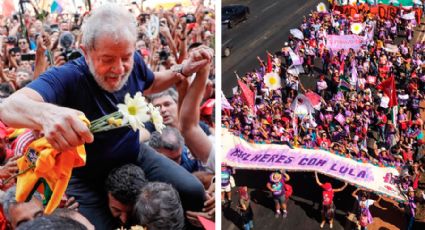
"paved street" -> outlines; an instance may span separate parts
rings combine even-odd
[[[260,66],[255,56],[260,56],[264,61],[266,57],[265,51],[274,52],[280,50],[287,39],[289,34],[289,29],[298,27],[302,21],[302,16],[307,15],[312,10],[316,9],[317,4],[322,1],[314,0],[305,1],[295,0],[283,0],[279,1],[269,0],[223,0],[221,5],[236,4],[243,4],[250,7],[250,14],[247,21],[238,24],[233,28],[229,30],[226,26],[222,30],[222,43],[229,43],[233,45],[231,56],[222,59],[222,89],[226,96],[231,96],[232,87],[236,86],[236,79],[234,73],[235,70],[241,75]]]

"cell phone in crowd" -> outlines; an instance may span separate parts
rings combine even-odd
[[[21,54],[21,60],[24,61],[34,61],[35,59],[35,54]]]

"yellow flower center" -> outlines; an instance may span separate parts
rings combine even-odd
[[[129,106],[128,109],[129,114],[135,116],[137,114],[137,110],[136,106]]]
[[[273,77],[269,79],[269,83],[272,85],[276,84],[277,82],[275,78]]]

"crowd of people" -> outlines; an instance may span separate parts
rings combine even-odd
[[[41,225],[57,229],[67,226],[71,229],[122,229],[137,225],[144,229],[202,229],[200,218],[215,221],[214,177],[214,89],[215,85],[214,52],[215,16],[214,3],[209,1],[192,1],[190,6],[176,5],[169,10],[162,7],[143,9],[135,2],[130,5],[106,4],[94,7],[78,7],[78,12],[46,12],[33,1],[24,4],[23,9],[10,15],[0,15],[0,160],[1,196],[0,229],[36,229]],[[85,166],[74,169],[60,206],[50,215],[45,214],[43,205],[49,200],[44,194],[36,193],[25,202],[16,202],[16,177],[25,172],[18,170],[17,160],[24,155],[26,141],[45,137],[54,150],[65,151],[85,144],[87,155]],[[91,121],[116,111],[118,103],[124,103],[124,97],[128,92],[132,97],[138,92],[142,92],[149,102],[159,109],[165,128],[156,131],[156,125],[150,122],[143,124],[144,128],[136,132],[128,127],[92,134],[80,118],[83,113]]]
[[[302,34],[291,33],[281,49],[272,54],[267,53],[269,61],[264,61],[258,56],[259,67],[252,71],[237,77],[255,94],[254,105],[250,105],[247,94],[241,87],[228,99],[230,107],[222,111],[222,125],[234,134],[252,143],[283,144],[298,148],[321,149],[363,162],[383,167],[396,167],[400,173],[400,178],[395,178],[408,202],[399,205],[410,219],[408,228],[412,229],[416,208],[415,202],[423,201],[423,177],[425,168],[423,122],[422,110],[425,88],[425,41],[414,41],[415,29],[419,25],[415,19],[403,16],[419,8],[398,6],[396,15],[384,18],[370,12],[368,5],[360,5],[358,14],[352,15],[333,9],[315,11],[303,17],[302,24],[297,28]],[[363,38],[361,45],[358,49],[333,49],[326,45],[330,35],[356,35]],[[282,87],[276,90],[269,89],[265,81],[265,75],[270,72],[278,73]],[[361,24],[361,31],[352,31],[353,24]],[[329,220],[332,228],[332,216],[327,216],[320,226],[324,227],[325,219]],[[358,224],[362,220],[358,214]],[[362,224],[363,230],[368,225]],[[324,190],[327,189],[318,181]]]

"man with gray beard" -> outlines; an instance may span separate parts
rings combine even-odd
[[[184,209],[198,211],[202,209],[205,193],[201,183],[189,173],[170,160],[158,154],[154,150],[139,142],[139,133],[127,128],[123,128],[92,134],[87,127],[78,117],[83,114],[91,121],[118,110],[117,104],[124,102],[124,97],[128,92],[132,97],[138,92],[149,94],[165,90],[209,64],[213,56],[213,50],[203,46],[196,48],[182,64],[173,66],[170,70],[154,73],[147,68],[142,58],[135,50],[137,35],[136,21],[127,10],[117,5],[105,5],[97,9],[93,10],[82,26],[82,41],[80,47],[84,56],[69,62],[62,66],[50,68],[37,79],[5,100],[0,105],[0,120],[12,127],[23,127],[40,131],[55,149],[62,151],[85,144],[87,155],[87,161],[84,167],[74,169],[66,193],[76,198],[80,205],[79,210],[98,229],[112,229],[117,227],[116,223],[112,223],[113,219],[107,205],[107,198],[103,182],[111,169],[129,163],[134,163],[142,168],[148,180],[171,183],[179,193]]]

